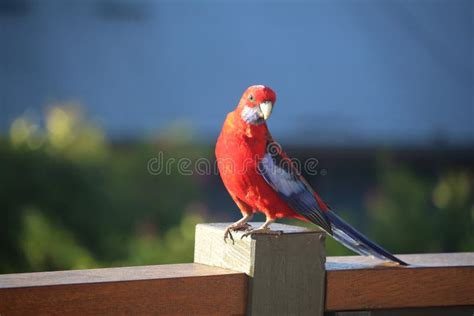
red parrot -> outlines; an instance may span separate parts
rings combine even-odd
[[[299,173],[289,158],[273,140],[266,123],[271,113],[276,100],[276,93],[268,87],[260,85],[256,85],[248,88],[242,96],[235,110],[227,115],[226,119],[216,145],[215,152],[219,171],[224,184],[230,195],[240,210],[243,216],[240,220],[227,227],[224,236],[224,241],[229,237],[233,240],[232,231],[243,230],[247,231],[242,237],[260,233],[280,233],[269,229],[270,225],[278,218],[294,218],[316,224],[337,240],[350,249],[362,255],[371,256],[387,261],[392,261],[401,265],[408,265],[370,240],[347,223],[334,212],[319,196]],[[267,219],[261,227],[254,229],[248,224],[255,212],[263,212]]]

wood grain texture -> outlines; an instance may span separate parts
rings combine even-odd
[[[324,242],[325,234],[300,227],[278,224],[272,225],[272,229],[284,231],[282,235],[256,235],[249,238],[240,239],[242,233],[234,233],[235,244],[228,240],[226,244],[223,240],[224,229],[231,223],[223,223],[219,224],[201,224],[196,227],[195,262],[222,267],[244,272],[250,276],[248,315],[322,315],[324,310],[324,267],[325,259]],[[255,227],[262,223],[250,223]]]
[[[459,306],[465,306],[474,305],[474,253],[457,253],[451,254],[399,255],[401,259],[413,265],[406,267],[387,267],[369,258],[356,256],[346,257],[328,257],[326,265],[327,274],[326,297],[326,311],[389,309],[393,308]]]
[[[103,269],[0,275],[0,315],[123,315],[127,314],[162,315],[245,315],[247,300],[248,279],[245,274],[197,264],[172,265]]]

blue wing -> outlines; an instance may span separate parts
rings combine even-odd
[[[350,249],[362,255],[371,256],[384,260],[391,260],[402,265],[407,265],[406,263],[394,256],[389,252],[365,236],[347,223],[335,213],[330,210],[326,212],[321,210],[315,196],[315,193],[309,185],[279,147],[275,147],[267,146],[267,153],[264,155],[259,164],[259,171],[265,180],[294,211],[322,228],[334,238]]]
[[[314,192],[309,185],[294,166],[291,160],[288,159],[281,150],[276,150],[267,145],[267,153],[264,155],[259,164],[259,170],[264,179],[294,211],[322,228],[332,235],[331,226],[326,214],[320,208],[315,196]]]

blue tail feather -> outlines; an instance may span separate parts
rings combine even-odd
[[[385,261],[393,261],[405,266],[409,265],[393,255],[389,252],[370,240],[347,223],[331,210],[326,213],[331,224],[332,232],[332,237],[337,240],[350,249],[364,256],[372,256]]]

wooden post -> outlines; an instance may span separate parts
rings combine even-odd
[[[256,235],[241,239],[242,232],[233,233],[235,243],[228,239],[226,244],[223,239],[224,230],[230,223],[219,223],[215,224],[200,224],[196,226],[196,234],[194,262],[229,269],[245,273],[250,277],[248,305],[248,315],[324,315],[325,259],[325,249],[324,244],[325,236],[323,232],[290,225],[272,224],[272,230],[283,230],[283,235]],[[263,223],[250,223],[254,227],[258,227]]]

